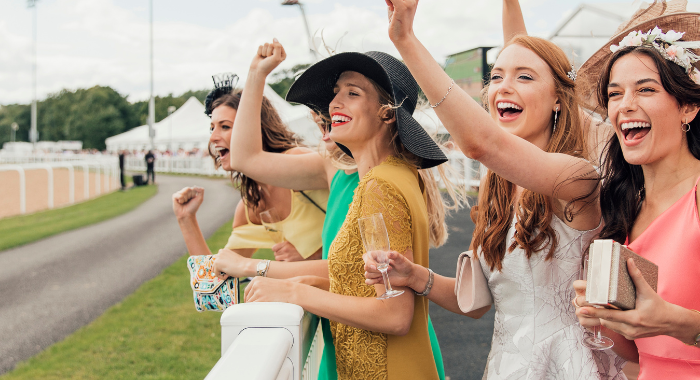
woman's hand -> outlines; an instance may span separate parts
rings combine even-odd
[[[244,299],[246,303],[251,302],[278,302],[295,303],[294,298],[300,283],[287,280],[276,279],[265,277],[255,277],[247,286],[244,293]]]
[[[389,29],[389,38],[395,43],[405,38],[413,35],[413,23],[419,0],[385,0],[388,7]]]
[[[194,217],[196,214],[203,201],[204,195],[204,188],[195,186],[193,187],[186,187],[179,191],[173,194],[172,198],[173,202],[173,210],[178,220],[190,217]]]
[[[412,261],[412,251],[410,250],[403,255],[395,251],[390,251],[387,255],[390,260],[388,269],[389,279],[392,286],[406,286],[412,288],[411,284],[414,277],[414,265]],[[376,255],[379,253],[375,251],[369,251],[362,256],[365,263],[365,269],[366,285],[384,284],[381,272],[377,268]]]
[[[666,302],[654,291],[644,278],[641,272],[635,264],[633,258],[627,261],[628,270],[636,288],[636,302],[635,309],[626,311],[606,309],[602,309],[586,306],[577,310],[577,315],[590,319],[600,318],[603,326],[620,334],[629,340],[660,335],[671,335],[673,328],[671,318],[678,314],[677,310],[678,306]]]
[[[274,252],[276,262],[277,261],[285,261],[289,262],[294,261],[303,261],[304,259],[294,246],[294,245],[287,241],[275,244],[272,248],[273,253]]]
[[[233,277],[247,277],[253,275],[255,272],[252,266],[254,260],[246,258],[231,250],[226,249],[219,250],[213,265],[213,271],[222,280],[230,276]]]
[[[266,43],[263,45],[259,46],[256,56],[254,57],[250,67],[251,72],[253,71],[257,71],[265,77],[271,73],[278,65],[286,59],[286,53],[280,42],[275,38],[272,43]]]
[[[596,318],[580,312],[585,307],[594,307],[585,301],[585,292],[586,294],[587,281],[583,280],[577,280],[573,282],[573,286],[576,292],[576,295],[572,302],[576,308],[576,315],[578,319],[580,324],[584,327],[588,329],[592,329],[593,327],[601,325],[601,322],[599,318]]]

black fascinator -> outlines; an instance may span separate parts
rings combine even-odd
[[[215,100],[224,95],[231,93],[238,83],[239,78],[236,74],[230,73],[220,73],[212,76],[214,84],[214,89],[210,91],[205,100],[205,114],[210,117],[212,112],[212,105]]]

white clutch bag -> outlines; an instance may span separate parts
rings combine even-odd
[[[485,307],[493,303],[493,299],[485,276],[484,275],[479,262],[474,256],[472,251],[467,251],[460,254],[457,265],[455,290],[460,310],[465,313]]]

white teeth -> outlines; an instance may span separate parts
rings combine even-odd
[[[651,124],[646,122],[625,122],[627,123],[622,123],[620,126],[622,130],[625,130],[639,128],[651,128]]]
[[[218,146],[213,149],[217,152],[219,152],[223,150],[228,149],[224,147],[218,147]]]
[[[500,109],[512,108],[518,110],[522,110],[522,107],[519,106],[515,104],[507,102],[500,102],[498,103],[497,104],[497,108]]]
[[[339,115],[333,115],[332,118],[332,122],[334,123],[347,122],[353,120],[350,118],[345,116]]]

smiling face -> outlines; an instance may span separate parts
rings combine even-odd
[[[212,112],[210,128],[211,134],[209,141],[211,147],[211,151],[216,155],[217,162],[219,162],[224,170],[231,171],[229,156],[229,149],[233,124],[236,114],[236,110],[230,107],[223,105],[216,107]]]
[[[687,107],[680,107],[676,98],[665,90],[654,60],[645,54],[631,53],[620,57],[612,67],[607,91],[608,97],[608,115],[618,137],[626,162],[635,165],[650,164],[680,151],[688,151],[686,136],[681,127],[683,122],[693,120],[697,111],[689,113]]]
[[[519,44],[511,44],[502,50],[491,72],[491,79],[488,91],[488,103],[491,116],[500,127],[513,134],[542,147],[542,142],[546,143],[551,135],[554,111],[560,109],[556,92],[553,74],[547,63],[531,50]]]
[[[352,151],[364,146],[367,142],[379,139],[385,139],[387,144],[390,141],[388,123],[378,117],[381,106],[379,95],[373,84],[364,75],[349,71],[341,74],[334,88],[335,97],[329,105],[329,111],[332,121],[329,137],[334,141],[344,145]]]

